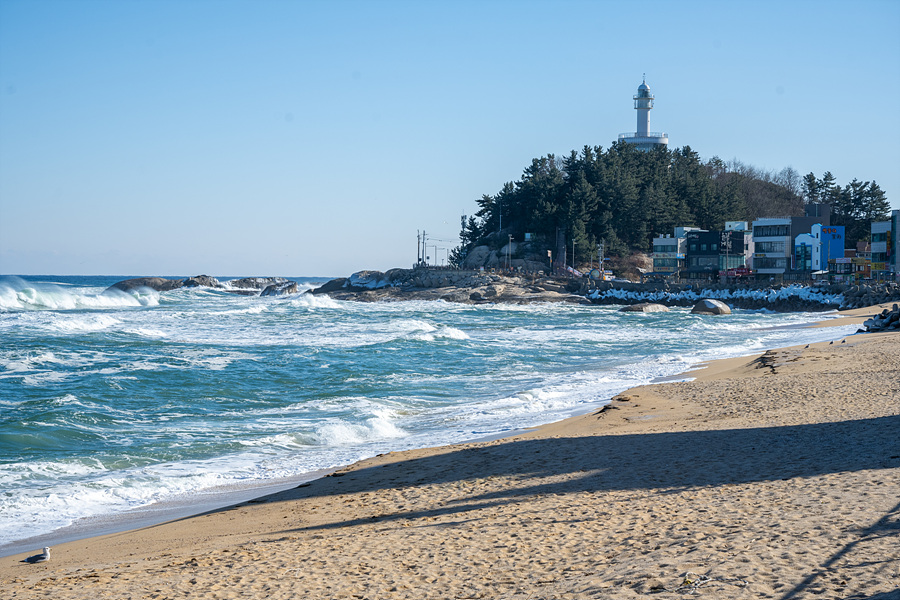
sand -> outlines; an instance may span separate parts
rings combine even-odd
[[[639,387],[617,396],[606,409],[548,425],[512,438],[390,454],[363,461],[300,487],[214,512],[156,526],[53,546],[51,562],[34,565],[17,562],[30,553],[0,559],[0,598],[311,598],[497,598],[518,599],[579,598],[864,599],[900,599],[900,333],[879,333],[712,363],[691,381]]]

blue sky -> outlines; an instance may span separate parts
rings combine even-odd
[[[415,261],[417,229],[434,236],[439,260],[457,241],[460,215],[474,212],[476,199],[518,178],[533,157],[610,143],[636,126],[632,98],[644,72],[656,100],[649,128],[669,133],[670,147],[690,146],[706,159],[716,155],[774,171],[790,165],[800,173],[832,171],[842,186],[854,178],[878,181],[895,209],[900,205],[900,3],[892,0],[844,2],[514,2],[508,1],[400,2],[176,1],[0,0],[0,274],[345,275],[357,270],[409,266]]]

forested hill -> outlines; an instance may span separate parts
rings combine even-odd
[[[720,230],[728,220],[750,221],[762,217],[803,215],[805,200],[832,204],[834,225],[848,225],[848,236],[866,237],[868,222],[888,217],[889,203],[876,183],[854,181],[842,189],[827,172],[820,181],[812,174],[802,177],[790,167],[773,174],[733,161],[727,164],[717,157],[704,162],[689,146],[673,150],[661,146],[646,153],[620,141],[607,148],[587,146],[560,159],[552,154],[532,160],[518,181],[506,183],[496,195],[485,195],[477,201],[479,208],[474,217],[469,217],[461,233],[462,245],[453,254],[457,263],[471,247],[479,244],[502,245],[509,234],[521,242],[526,231],[555,249],[558,230],[565,238],[568,249],[575,243],[576,255],[587,256],[602,239],[608,254],[623,255],[636,251],[649,251],[653,236],[672,232],[674,226],[692,226]]]

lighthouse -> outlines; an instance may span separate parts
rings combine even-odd
[[[649,131],[649,113],[653,106],[654,97],[651,93],[644,76],[642,84],[638,87],[637,94],[633,96],[634,102],[634,107],[637,112],[637,131],[633,133],[623,133],[618,136],[619,140],[635,145],[637,149],[646,151],[658,146],[667,146],[668,138],[666,133]]]

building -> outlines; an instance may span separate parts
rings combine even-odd
[[[829,259],[845,258],[844,239],[844,226],[830,226],[826,227],[821,224],[817,223],[812,225],[810,233],[802,233],[795,238],[793,247],[794,253],[792,271],[817,273],[828,269]]]
[[[653,272],[648,275],[667,277],[677,276],[684,268],[686,241],[686,233],[690,231],[702,231],[698,228],[692,227],[674,227],[674,235],[667,234],[653,238],[652,247]]]
[[[633,133],[623,133],[618,136],[619,141],[624,141],[635,146],[638,150],[648,151],[658,147],[667,147],[668,138],[666,133],[649,131],[649,112],[653,107],[654,97],[651,93],[644,77],[643,83],[638,87],[637,93],[634,97],[634,107],[637,112],[637,131]]]
[[[790,267],[792,257],[791,244],[791,218],[762,218],[753,221],[752,226],[754,249],[752,267],[758,278],[781,278]]]
[[[898,248],[900,248],[900,210],[893,210],[890,221],[872,222],[871,227],[871,276],[877,280],[896,279],[900,273],[900,265],[898,259]]]
[[[710,280],[729,275],[733,276],[747,272],[752,253],[752,241],[750,232],[746,230],[746,222],[741,229],[736,225],[741,222],[735,222],[730,229],[722,231],[692,231],[686,233],[686,251],[685,266],[681,278]]]
[[[794,217],[762,218],[752,222],[754,252],[751,266],[759,279],[798,280],[809,279],[813,269],[806,269],[807,263],[812,264],[812,248],[821,243],[821,229],[817,239],[812,229],[816,225],[823,227],[830,227],[830,206],[814,204],[807,206],[805,217]],[[843,242],[838,243],[831,239],[827,248],[828,256],[843,257]],[[794,247],[797,241],[803,245],[798,256]],[[825,262],[819,256],[819,264],[823,271]],[[809,236],[798,237],[804,234],[813,234]],[[840,244],[840,253],[836,251]]]

